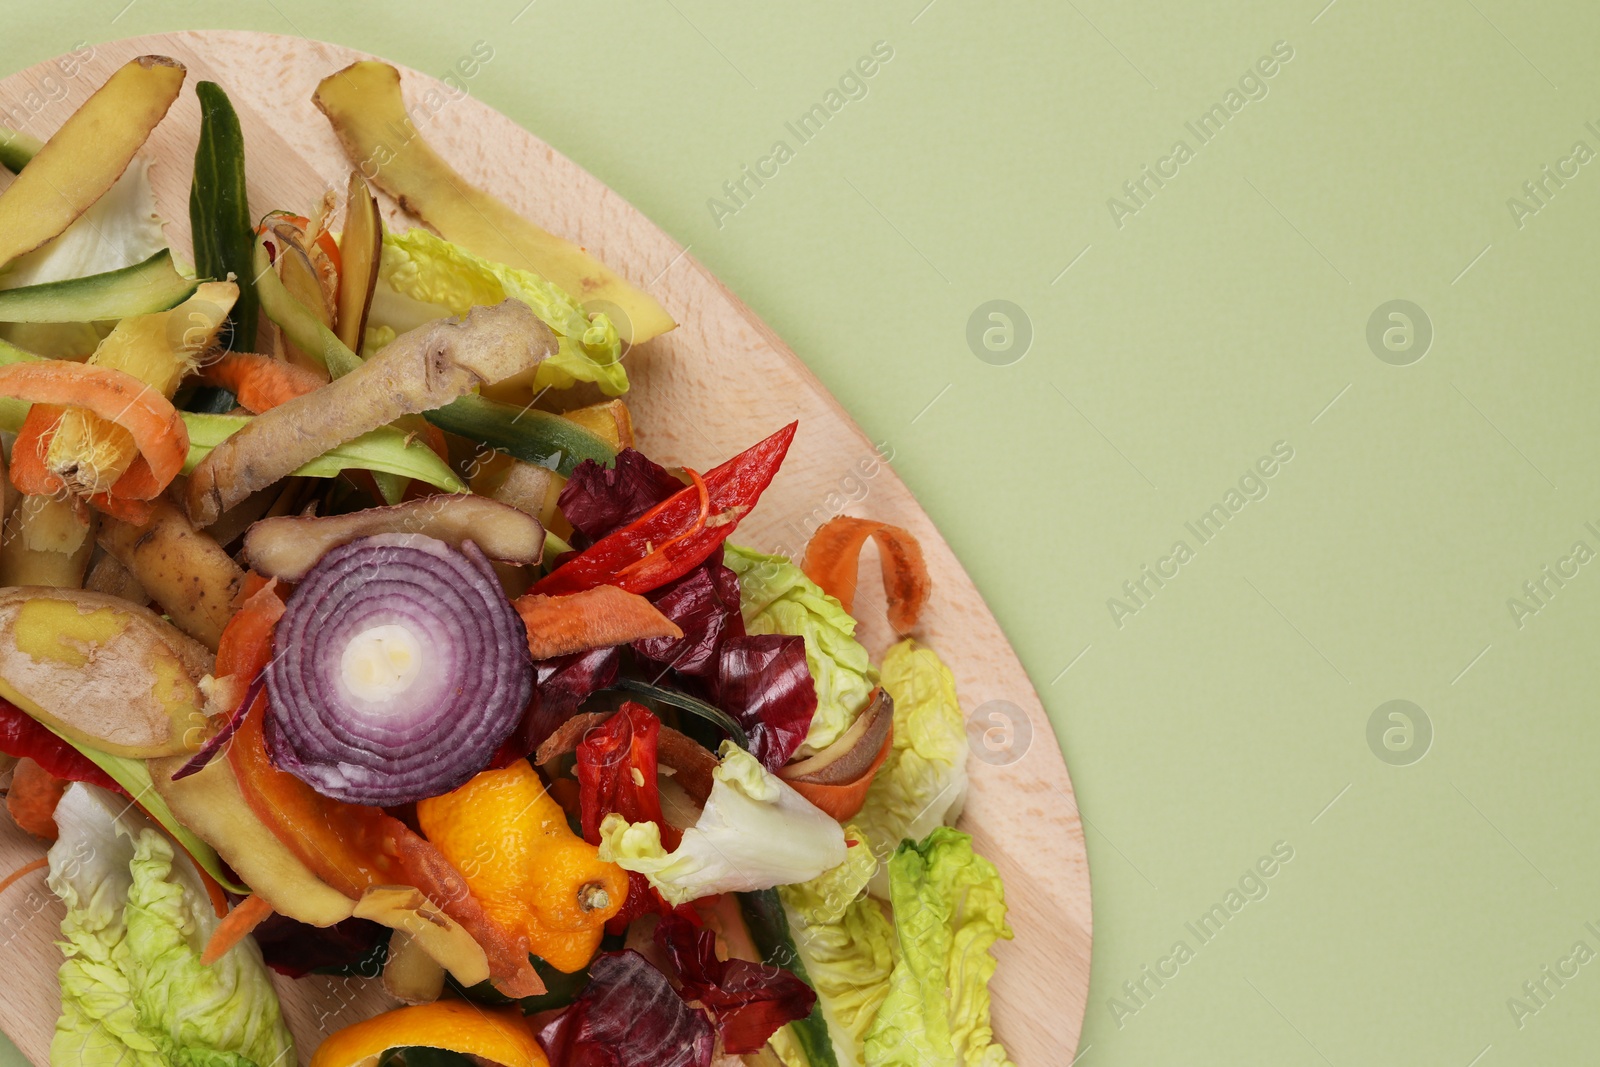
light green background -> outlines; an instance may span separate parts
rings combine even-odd
[[[1594,849],[1600,564],[1588,565],[1519,630],[1506,601],[1600,524],[1594,235],[1600,231],[1600,164],[1589,164],[1519,229],[1505,202],[1600,126],[1594,5],[1511,0],[1232,2],[978,4],[965,0],[755,6],[709,0],[455,4],[199,3],[58,1],[8,7],[0,57],[10,71],[90,40],[209,25],[243,27],[338,40],[441,75],[479,39],[496,52],[470,89],[584,165],[685,243],[795,348],[874,438],[893,442],[896,462],[1005,624],[1057,724],[1086,819],[1095,891],[1095,959],[1083,1067],[1162,1064],[1530,1064],[1592,1062],[1600,1032],[1600,962],[1587,965],[1519,1028],[1506,1002],[1581,939],[1600,951],[1600,866]],[[719,228],[705,202],[769,146],[879,40],[895,55],[817,137]],[[1194,121],[1280,40],[1294,58],[1121,229],[1106,201],[1166,153]],[[1181,938],[1278,841],[1294,854],[1252,901],[1119,1028],[1110,1000]],[[1379,362],[1365,340],[1368,315],[1395,297],[1419,303],[1436,331],[1426,358],[1403,368]],[[1025,359],[997,368],[968,350],[968,315],[994,297],[1022,306],[1035,334]],[[1386,766],[1365,740],[1372,710],[1397,697],[1420,705],[1436,733],[1425,759]],[[1186,528],[1280,440],[1295,454],[1214,541],[1201,547]],[[1119,629],[1105,602],[1181,538],[1196,555]]]

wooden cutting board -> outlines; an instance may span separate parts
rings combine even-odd
[[[1020,1067],[1057,1067],[1074,1059],[1088,991],[1091,941],[1090,885],[1082,829],[1068,773],[1038,697],[995,619],[932,523],[880,454],[892,460],[893,441],[872,443],[789,348],[671,237],[589,173],[463,90],[407,69],[404,92],[420,133],[464,175],[545,228],[574,240],[657,297],[680,324],[676,330],[627,353],[631,404],[642,450],[663,462],[707,469],[797,417],[800,430],[783,469],[737,538],[752,547],[798,554],[814,527],[841,512],[906,526],[920,539],[934,582],[933,599],[914,637],[932,646],[952,668],[969,721],[971,790],[960,823],[1003,874],[1015,939],[998,945],[993,1007],[996,1032]],[[240,114],[247,147],[252,212],[284,208],[306,213],[330,188],[342,195],[350,165],[311,97],[318,80],[364,55],[342,47],[269,34],[208,31],[144,37],[100,45],[44,63],[0,81],[0,105],[13,123],[29,115],[28,132],[46,138],[119,65],[138,54],[165,54],[189,68],[183,95],[147,144],[154,185],[173,248],[189,257],[188,196],[200,115],[192,86],[204,78],[224,85]],[[62,910],[36,872],[0,899],[0,964],[8,975],[0,999],[0,1026],[33,1061],[44,1065],[59,1004],[56,946]],[[391,1006],[373,981],[315,977],[278,983],[303,1063],[325,1033]],[[867,579],[855,608],[874,659],[893,641],[877,579]],[[38,857],[43,847],[0,818],[0,874]],[[402,229],[417,223],[385,199],[388,224]],[[876,571],[870,546],[862,573]]]

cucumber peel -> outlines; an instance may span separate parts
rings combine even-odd
[[[345,442],[292,472],[291,476],[330,478],[350,469],[360,469],[420,480],[450,493],[468,492],[468,488],[449,466],[422,442],[391,426],[384,426]],[[181,412],[190,434],[190,449],[182,472],[189,473],[224,439],[243,428],[252,416],[217,415]]]
[[[197,282],[180,274],[173,265],[170,249],[163,249],[139,264],[98,274],[0,291],[0,323],[69,323],[106,321],[166,311],[187,299],[197,290]]]
[[[193,388],[186,397],[174,400],[183,410],[196,413],[213,414],[225,414],[233,411],[239,407],[235,394],[224,388],[216,386],[200,385]]]
[[[0,397],[0,428],[14,433],[20,430],[23,421],[31,406],[29,402],[10,397]],[[34,362],[44,359],[0,339],[0,367],[23,362]]]
[[[790,932],[787,915],[775,888],[737,894],[741,912],[753,942],[762,955],[762,962],[789,970],[809,986],[813,985]],[[805,1055],[809,1067],[840,1067],[819,1000],[807,1017],[788,1024],[793,1037]]]
[[[229,316],[233,329],[229,348],[243,352],[254,348],[258,316],[258,300],[252,267],[252,229],[246,190],[244,144],[239,120],[225,91],[215,83],[201,80],[195,88],[201,107],[201,128],[196,152],[189,207],[197,274],[216,280],[234,279],[240,294]]]
[[[518,459],[549,468],[568,478],[580,462],[589,458],[603,464],[611,464],[618,450],[598,435],[572,421],[545,411],[493,401],[479,395],[467,395],[444,407],[425,413],[425,418],[441,429],[497,448]]]
[[[282,330],[285,337],[303,352],[321,362],[333,378],[341,377],[361,365],[362,359],[342,343],[336,334],[288,291],[276,272],[266,248],[266,234],[255,240],[252,263],[261,309]]]

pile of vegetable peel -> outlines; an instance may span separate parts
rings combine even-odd
[[[999,874],[954,826],[966,788],[964,719],[949,669],[913,636],[933,590],[915,536],[873,517],[839,516],[820,527],[799,562],[731,541],[805,438],[791,422],[707,470],[663,464],[637,448],[623,352],[674,327],[667,310],[619,272],[471,186],[418,133],[394,148],[386,132],[405,115],[398,70],[371,60],[329,74],[314,98],[352,162],[342,204],[252,204],[243,128],[223,84],[198,83],[201,123],[189,205],[194,255],[169,248],[148,179],[146,141],[186,87],[181,62],[143,55],[114,72],[46,142],[8,136],[0,164],[16,174],[0,194],[0,430],[5,431],[0,566],[0,764],[10,818],[49,849],[0,888],[42,866],[65,907],[53,1064],[271,1066],[307,1053],[315,1067],[490,1063],[553,1067],[1005,1065],[989,1021],[990,945],[1010,935]],[[269,971],[297,978],[320,969],[380,984],[398,1006],[295,1051]],[[863,544],[878,542],[891,624],[907,638],[874,663],[851,615]],[[386,229],[380,194],[420,224]]]

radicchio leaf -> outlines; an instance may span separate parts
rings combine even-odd
[[[690,1007],[671,985],[666,977],[637,952],[627,950],[599,955],[590,964],[590,983],[571,1005],[542,1029],[538,1036],[552,1067],[710,1067],[715,1043],[713,1031],[704,1014]]]
[[[684,675],[711,678],[717,674],[722,645],[728,639],[745,636],[740,606],[740,587],[737,575],[724,564],[721,547],[703,564],[646,596],[652,604],[684,632],[681,638],[651,638],[634,642],[632,647],[638,655]]]
[[[620,665],[620,649],[608,646],[536,662],[534,694],[518,726],[497,753],[490,766],[499,768],[526,757],[544,743],[577,709],[590,695],[615,683]]]
[[[617,648],[600,648],[554,658],[536,663],[536,687],[542,704],[564,719],[570,716],[589,695],[613,684],[617,678],[620,658]]]
[[[720,658],[715,702],[744,726],[750,738],[749,752],[768,770],[775,772],[787,762],[804,741],[817,708],[816,688],[807,664],[804,637],[778,634],[744,636],[725,641]]]
[[[780,967],[741,959],[719,960],[716,951],[716,935],[673,914],[663,918],[655,930],[655,939],[679,975],[681,996],[700,1003],[714,1016],[725,1053],[738,1054],[758,1052],[781,1026],[809,1016],[817,998],[813,989],[797,976]]]
[[[684,488],[685,483],[638,451],[628,448],[618,453],[613,466],[607,467],[588,459],[579,464],[558,497],[558,507],[577,532],[592,542],[633,521],[661,502]]]

